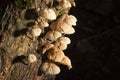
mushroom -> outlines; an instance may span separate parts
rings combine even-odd
[[[57,16],[56,15],[56,14],[53,9],[46,8],[42,10],[41,10],[40,14],[42,15],[40,16],[44,16],[43,17],[48,19],[49,20],[55,20]]]
[[[66,9],[71,8],[72,7],[71,3],[67,0],[63,0],[59,3],[59,7]]]
[[[56,62],[60,62],[63,58],[65,56],[63,51],[62,51],[58,48],[56,47],[54,47],[48,50],[48,55],[47,56],[49,60],[52,60]]]
[[[32,30],[32,34],[35,38],[36,37],[40,36],[41,32],[41,29],[39,28],[33,28]]]
[[[75,32],[74,28],[70,25],[66,24],[68,23],[63,22],[55,21],[57,22],[53,22],[50,26],[51,29],[54,30],[59,31],[61,33],[67,34],[71,34],[75,33]]]
[[[67,24],[73,26],[71,25],[76,26],[76,24],[77,20],[75,16],[71,15],[67,15],[65,19],[63,21],[67,23]]]
[[[40,26],[43,27],[48,27],[49,26],[48,22],[44,21],[39,22]]]
[[[71,61],[67,56],[63,56],[65,57],[58,63],[60,63],[64,65],[68,66],[69,70],[70,69],[72,68]]]
[[[61,37],[57,40],[60,42],[65,42],[66,44],[70,44],[71,42],[71,40],[67,37]]]
[[[53,47],[55,46],[52,44],[47,44],[42,48],[42,52],[43,54],[48,50]]]
[[[53,63],[49,61],[44,62],[41,66],[41,70],[46,74],[53,75],[55,75],[60,73],[60,68],[56,65]]]
[[[61,41],[56,41],[54,44],[54,46],[58,47],[60,50],[66,50],[67,48],[67,44],[65,42]]]
[[[46,33],[45,38],[51,41],[55,41],[56,40],[63,35],[59,32],[57,31],[50,31]]]
[[[29,63],[33,63],[33,62],[37,61],[37,57],[33,54],[29,54],[28,57],[28,61]]]

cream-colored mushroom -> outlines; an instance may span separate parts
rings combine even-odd
[[[61,61],[62,62],[58,62],[64,65],[68,66],[69,70],[70,69],[72,68],[71,61],[66,55]]]
[[[52,44],[47,44],[42,48],[42,52],[43,54],[48,50],[53,47],[55,46]]]
[[[61,41],[56,41],[54,44],[54,46],[58,47],[60,50],[66,50],[67,48],[67,44],[65,42]]]
[[[41,66],[41,70],[46,74],[53,75],[55,75],[60,73],[60,68],[55,64],[49,61],[44,62]]]
[[[33,63],[33,62],[37,61],[37,57],[33,54],[29,54],[28,57],[28,61],[29,63]]]
[[[77,18],[75,16],[71,15],[67,15],[65,19],[63,21],[67,23],[67,24],[73,26],[71,25],[76,26]]]
[[[48,55],[47,56],[49,60],[52,60],[56,62],[60,62],[64,57],[65,56],[63,51],[62,51],[58,48],[56,47],[54,47],[48,50]]]
[[[61,7],[65,9],[71,8],[72,7],[71,3],[67,0],[62,0],[59,5],[59,7]]]
[[[50,31],[46,33],[45,38],[51,41],[55,41],[56,40],[63,35],[59,32],[57,31]]]
[[[38,22],[41,24],[38,26],[44,27],[48,27],[49,26],[48,22],[44,21],[40,21],[42,22]]]
[[[41,10],[40,14],[42,15],[40,16],[44,16],[43,17],[48,19],[49,20],[55,20],[56,18],[57,17],[55,12],[54,11],[54,10],[46,8],[43,10]]]
[[[66,44],[70,44],[71,42],[71,40],[67,37],[61,37],[57,40],[60,42],[65,42]]]
[[[67,34],[71,34],[75,33],[75,32],[74,28],[70,25],[68,25],[68,24],[64,22],[60,22],[56,21],[57,22],[53,22],[50,26],[51,29],[54,30],[59,31],[61,33]]]
[[[41,32],[41,29],[39,28],[33,28],[32,30],[32,34],[35,38],[36,37],[40,36]]]

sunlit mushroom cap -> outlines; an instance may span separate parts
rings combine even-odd
[[[47,44],[42,48],[42,52],[43,54],[48,50],[53,47],[55,46],[52,44]]]
[[[64,22],[68,23],[67,24],[75,26],[77,21],[76,17],[72,15],[67,15],[65,19],[64,18]]]
[[[29,53],[28,58],[29,63],[33,63],[33,62],[37,61],[37,57],[33,54],[30,54]]]
[[[68,66],[69,70],[70,69],[72,68],[71,61],[66,55],[61,61],[60,63],[64,65]]]
[[[63,58],[65,56],[63,51],[62,51],[58,48],[56,47],[54,47],[48,50],[48,55],[47,56],[49,60],[52,60],[56,62],[60,62]]]
[[[33,29],[32,30],[32,34],[35,38],[36,37],[40,36],[41,32],[41,29],[39,28],[35,28]]]
[[[67,44],[65,42],[61,41],[56,41],[54,44],[54,46],[58,47],[60,50],[66,50],[67,48]]]
[[[49,26],[48,22],[44,21],[41,21],[40,24],[40,26],[44,27],[48,27]]]
[[[55,20],[56,18],[56,12],[55,14],[54,10],[46,8],[45,9],[41,11],[41,16],[43,16],[43,17],[48,19],[49,20]]]
[[[45,38],[51,41],[54,41],[58,39],[58,38],[62,36],[60,32],[56,31],[50,31],[46,33]]]
[[[71,42],[71,40],[67,37],[61,37],[57,40],[60,42],[65,42],[66,44],[70,44]]]
[[[62,0],[59,5],[61,7],[65,9],[67,9],[73,6],[71,4],[68,0]]]
[[[56,22],[58,21],[54,22],[50,25],[50,28],[53,30],[59,31],[61,33],[67,34],[71,34],[75,33],[75,32],[74,28],[70,25],[66,24],[68,23],[62,22]]]
[[[61,73],[60,72],[60,68],[58,66],[51,62],[47,61],[43,63],[41,67],[41,69],[45,74],[54,75]]]

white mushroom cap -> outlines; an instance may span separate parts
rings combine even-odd
[[[40,26],[44,27],[48,27],[49,26],[48,22],[44,21],[41,21],[40,24]]]
[[[60,22],[56,21],[57,22],[53,22],[50,26],[51,29],[54,30],[61,32],[59,33],[71,34],[75,33],[75,32],[74,28],[70,25],[68,25],[68,24],[64,22]]]
[[[64,18],[64,22],[68,23],[66,24],[73,26],[71,25],[76,26],[76,24],[77,20],[75,16],[71,15],[67,15],[65,19]]]
[[[62,0],[59,5],[60,6],[65,9],[67,9],[73,6],[71,4],[68,0]]]
[[[47,61],[43,63],[41,67],[41,69],[45,74],[54,75],[61,73],[60,72],[60,68],[58,66],[51,62]]]
[[[42,52],[43,54],[48,50],[53,47],[55,46],[52,44],[47,44],[43,47]]]
[[[46,33],[45,38],[49,40],[54,41],[58,39],[58,38],[62,36],[62,34],[60,32],[56,31],[50,31]]]
[[[65,42],[66,44],[70,44],[71,42],[70,38],[66,37],[61,37],[57,40],[60,42]]]
[[[66,55],[61,61],[60,63],[64,65],[68,66],[69,70],[70,69],[72,68],[71,61]]]
[[[41,29],[39,28],[35,28],[33,29],[32,30],[32,34],[35,38],[36,37],[40,36],[41,32]]]
[[[66,50],[67,48],[67,44],[66,43],[62,41],[60,42],[61,41],[56,41],[54,44],[54,46],[58,47],[60,50]]]
[[[56,18],[56,12],[55,14],[54,10],[46,8],[41,12],[41,16],[43,16],[43,17],[48,19],[49,20],[55,20]]]
[[[37,57],[33,54],[29,54],[28,57],[28,61],[29,63],[33,63],[33,62],[37,61]]]
[[[63,51],[62,51],[58,48],[56,47],[54,47],[48,50],[48,55],[47,56],[49,60],[52,60],[56,62],[60,62],[63,58],[65,56]]]

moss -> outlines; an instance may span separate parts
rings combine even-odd
[[[17,7],[22,8],[30,8],[32,5],[33,0],[15,0],[14,2]]]

